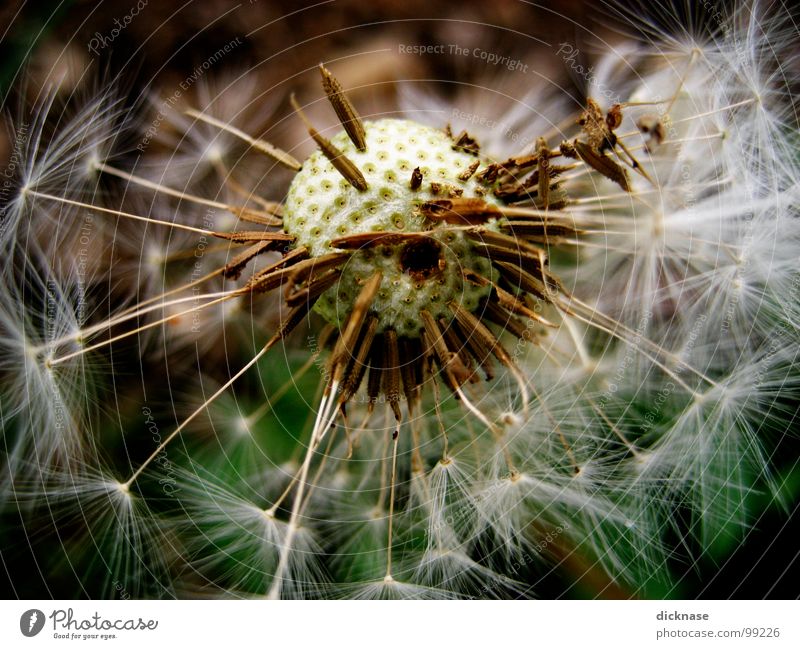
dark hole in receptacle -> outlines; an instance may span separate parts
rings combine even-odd
[[[408,243],[403,248],[400,255],[400,261],[401,269],[418,279],[426,279],[443,270],[445,266],[441,243],[432,238],[427,238]]]

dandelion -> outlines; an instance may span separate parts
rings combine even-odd
[[[797,388],[796,151],[791,142],[791,104],[765,51],[786,29],[779,20],[762,28],[754,11],[742,46],[735,21],[704,41],[689,33],[648,43],[631,42],[599,60],[585,101],[577,108],[557,98],[530,117],[526,106],[553,92],[532,93],[487,130],[461,109],[438,110],[416,89],[404,104],[415,108],[408,117],[363,118],[331,70],[320,64],[321,88],[341,127],[333,135],[307,117],[312,112],[292,95],[291,108],[317,149],[303,160],[235,119],[258,98],[254,83],[234,100],[218,103],[209,95],[169,120],[187,133],[160,172],[116,164],[102,148],[108,137],[68,134],[70,140],[96,142],[67,152],[89,177],[123,182],[135,201],[92,200],[58,170],[33,163],[15,203],[15,236],[24,217],[34,229],[47,222],[27,199],[80,215],[90,210],[124,232],[121,263],[109,271],[136,297],[90,325],[64,317],[56,332],[30,334],[33,305],[9,283],[2,298],[15,357],[3,370],[48,402],[11,401],[10,419],[22,412],[52,413],[53,393],[71,405],[89,392],[70,372],[93,355],[111,354],[136,339],[145,347],[159,330],[167,366],[184,384],[169,393],[201,394],[187,410],[159,415],[177,420],[146,452],[128,453],[124,480],[97,479],[114,494],[115,538],[142,539],[138,503],[153,502],[146,529],[175,549],[176,576],[165,593],[270,597],[514,597],[527,595],[526,572],[548,558],[583,554],[631,590],[663,575],[668,528],[706,547],[748,525],[744,500],[757,487],[779,492],[764,428],[779,430],[791,415],[775,402]],[[46,439],[42,465],[69,472],[93,445],[80,426]],[[308,420],[288,429],[273,417],[280,401],[314,372],[322,375]],[[309,350],[281,384],[270,365],[279,348],[288,351],[303,326],[310,326]],[[292,174],[284,200],[264,196],[256,168]],[[237,147],[262,159],[256,167],[227,162]],[[12,468],[28,452],[26,441],[8,455]],[[29,420],[19,430],[52,429],[51,422]],[[443,112],[454,118],[438,127],[422,124]],[[690,514],[685,527],[674,513],[679,507]],[[219,181],[219,192],[207,194],[208,178]],[[614,87],[618,100],[592,93]],[[128,571],[127,557],[108,572]]]
[[[77,236],[77,229],[59,227],[64,223],[71,223],[75,206],[63,203],[59,210],[51,203],[42,204],[39,199],[43,195],[70,196],[90,199],[97,190],[94,163],[107,157],[112,148],[124,142],[127,130],[131,125],[123,101],[112,85],[92,94],[91,98],[75,108],[76,101],[66,107],[57,106],[58,97],[55,91],[43,93],[32,113],[34,117],[30,122],[23,120],[14,125],[14,148],[10,170],[16,190],[2,206],[2,225],[0,243],[5,247],[25,240],[26,228],[35,228],[28,235],[41,241],[51,241],[54,233],[64,236]],[[38,219],[28,219],[32,210],[38,211]],[[86,129],[86,124],[93,124],[91,129]]]
[[[3,373],[5,377],[3,397],[4,449],[8,477],[45,471],[71,457],[81,457],[90,420],[88,414],[94,405],[96,386],[102,368],[90,354],[84,354],[80,331],[91,310],[91,303],[83,275],[73,271],[65,282],[56,278],[46,256],[30,244],[18,276],[6,282],[0,304],[0,324]],[[52,361],[58,353],[75,353],[74,361],[55,366]],[[12,486],[3,482],[4,491]]]

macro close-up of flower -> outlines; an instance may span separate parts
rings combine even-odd
[[[29,599],[665,599],[796,598],[800,439],[797,435],[800,325],[800,132],[795,91],[800,81],[797,15],[787,4],[762,2],[554,3],[376,3],[205,2],[174,6],[118,1],[37,11],[23,3],[5,13],[0,247],[4,259],[0,287],[0,544],[6,597]]]

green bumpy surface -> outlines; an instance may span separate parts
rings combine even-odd
[[[421,326],[420,311],[426,308],[435,318],[453,319],[448,303],[454,300],[474,312],[481,298],[488,293],[488,288],[475,286],[463,280],[461,268],[469,268],[488,278],[493,275],[489,261],[473,252],[471,240],[450,226],[433,224],[415,210],[424,201],[446,198],[448,186],[463,190],[463,197],[478,197],[481,186],[473,178],[464,182],[457,177],[478,159],[473,155],[453,149],[453,142],[444,132],[406,120],[385,119],[364,124],[367,147],[365,152],[359,152],[343,130],[331,140],[361,171],[369,186],[364,193],[353,187],[339,174],[320,150],[308,158],[290,186],[284,208],[284,230],[296,237],[296,246],[306,246],[314,257],[335,251],[330,242],[341,236],[374,231],[403,232],[430,231],[441,245],[445,268],[425,279],[403,270],[401,263],[402,245],[382,246],[356,251],[345,265],[339,282],[320,297],[314,308],[329,322],[341,326],[364,282],[380,269],[382,282],[371,309],[379,316],[378,332],[393,328],[401,337],[418,338]],[[417,166],[423,174],[422,186],[415,191],[410,188],[411,174]],[[489,193],[480,197],[491,205],[500,203]],[[443,188],[437,196],[431,190],[431,183],[439,183]]]

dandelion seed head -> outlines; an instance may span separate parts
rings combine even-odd
[[[43,94],[39,102],[30,112],[32,119],[13,126],[19,160],[11,179],[17,188],[14,195],[3,208],[4,224],[1,243],[5,245],[12,243],[20,228],[24,228],[45,247],[44,243],[52,242],[52,233],[58,229],[60,221],[69,222],[75,210],[66,209],[56,210],[42,209],[37,193],[46,193],[80,198],[95,190],[96,175],[92,160],[108,156],[116,142],[123,138],[131,124],[130,114],[118,90],[111,85],[103,90],[90,94],[85,89],[77,93],[67,106],[62,106],[55,89]]]
[[[20,263],[23,269],[22,278],[8,278],[0,295],[0,348],[2,355],[0,366],[6,386],[3,419],[4,427],[14,420],[18,435],[7,440],[8,466],[13,476],[17,466],[23,471],[30,467],[24,458],[34,456],[45,468],[57,461],[62,462],[83,457],[86,450],[87,431],[91,428],[86,418],[87,406],[92,405],[96,378],[102,374],[102,366],[91,357],[69,357],[81,348],[74,340],[74,332],[82,330],[82,319],[92,313],[78,276],[65,273],[62,280],[42,252],[32,246],[28,256],[20,262],[14,256],[9,266]]]
[[[489,276],[492,271],[485,260],[471,253],[465,235],[450,228],[431,229],[428,220],[417,208],[426,201],[451,196],[476,197],[480,187],[475,179],[461,180],[457,177],[476,161],[474,155],[454,150],[454,144],[443,132],[403,120],[386,119],[365,123],[367,151],[360,152],[343,131],[330,140],[362,170],[368,189],[358,193],[338,173],[322,152],[313,153],[290,185],[286,201],[284,228],[317,257],[336,248],[330,242],[344,236],[370,232],[403,233],[425,232],[427,236],[420,241],[396,245],[388,238],[382,248],[358,251],[350,257],[336,286],[322,297],[316,308],[328,321],[339,325],[347,311],[347,303],[358,295],[359,285],[379,270],[384,275],[373,307],[379,315],[378,333],[390,327],[405,337],[418,337],[419,333],[414,314],[421,308],[429,309],[435,317],[453,318],[447,303],[456,298],[472,311],[487,290],[464,282],[458,270],[465,265]],[[420,186],[412,189],[410,185],[414,169],[419,169],[422,177]]]

